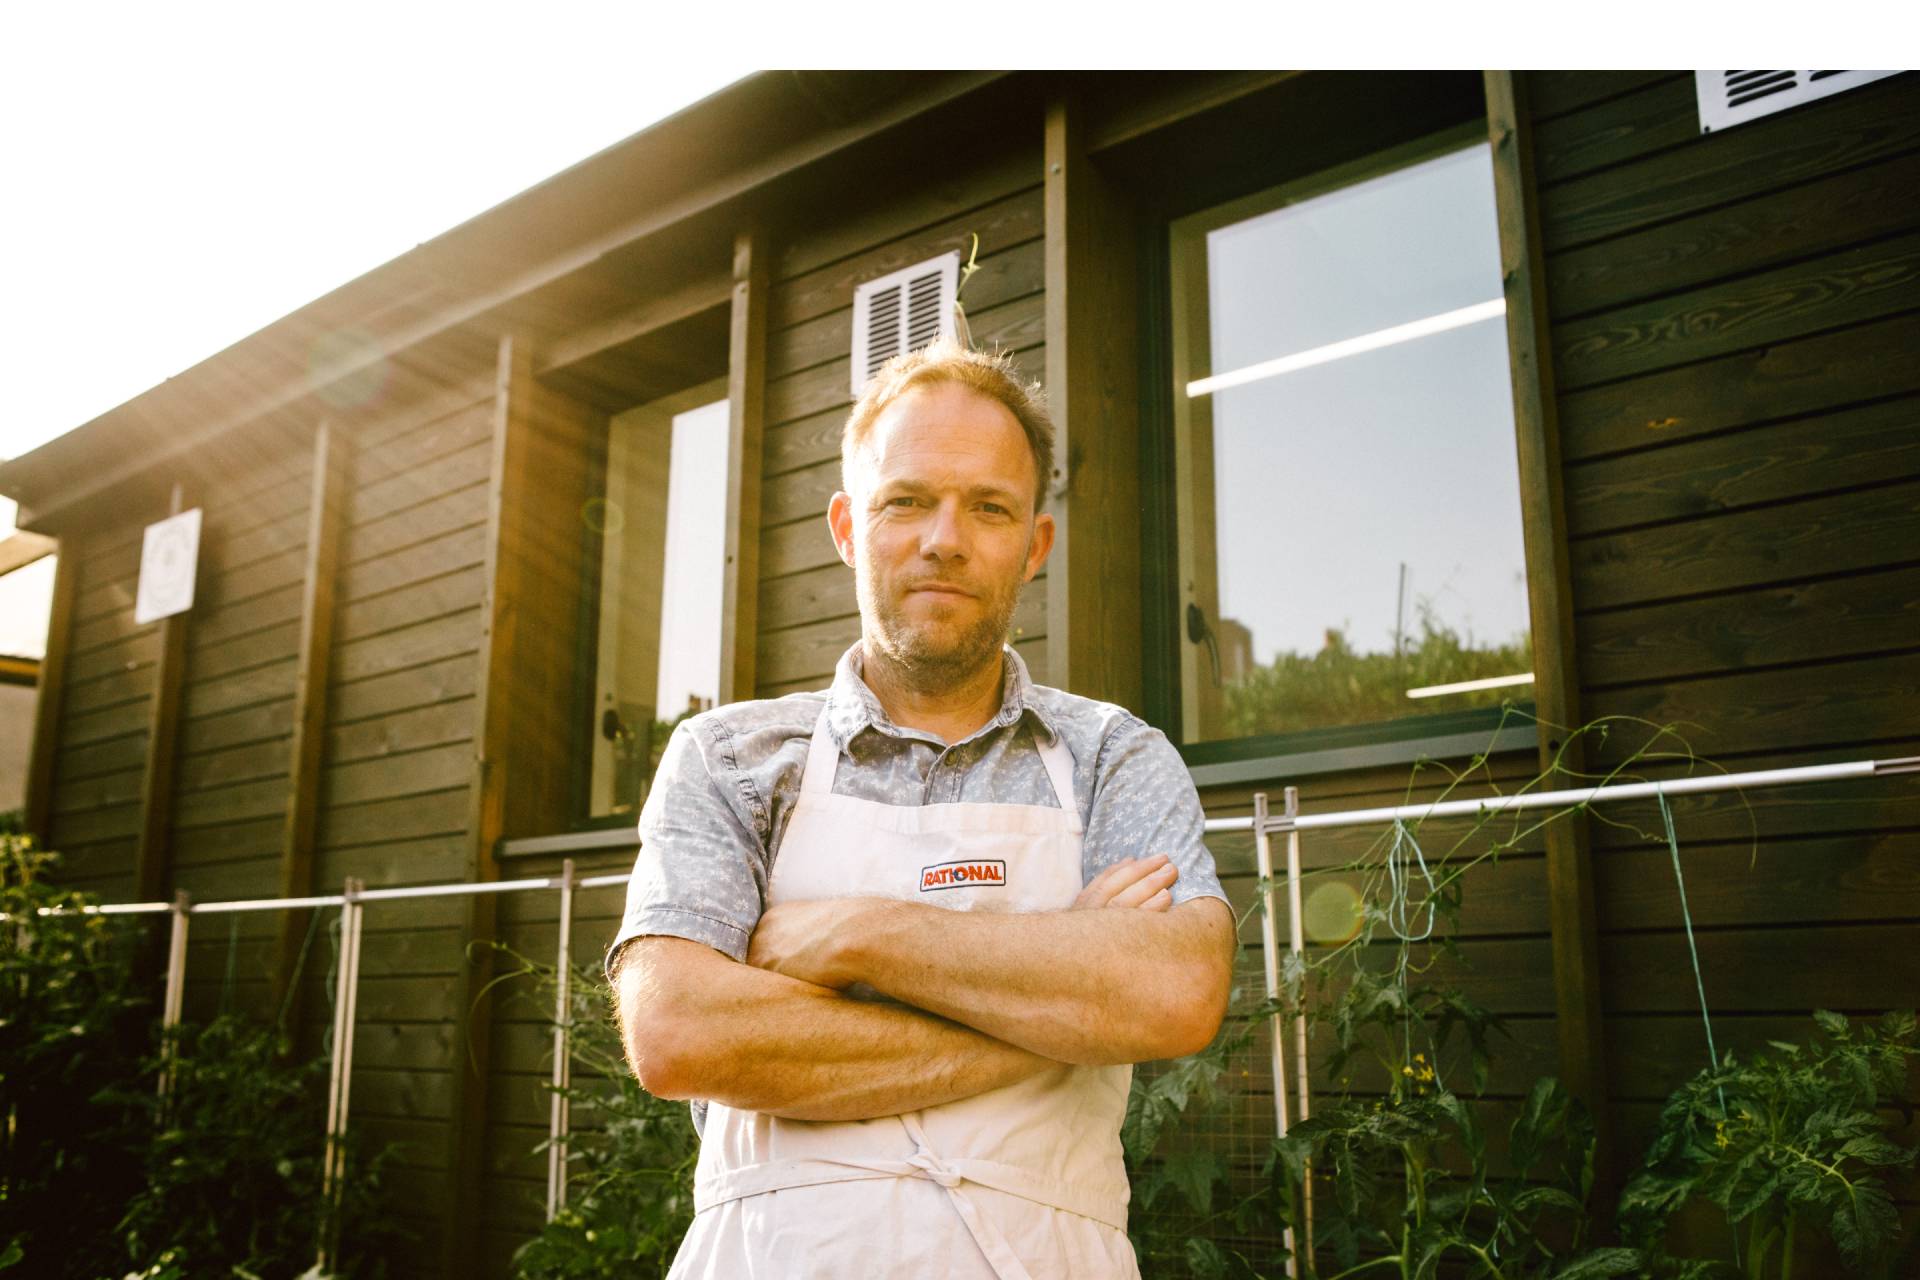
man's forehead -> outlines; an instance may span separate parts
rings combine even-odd
[[[944,383],[913,388],[887,406],[876,419],[857,455],[880,480],[925,473],[941,473],[952,479],[964,476],[968,485],[997,485],[1014,491],[1031,484],[1031,449],[1018,419],[1003,403],[960,384]]]

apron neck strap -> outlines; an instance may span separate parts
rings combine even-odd
[[[823,706],[811,738],[807,759],[801,782],[801,794],[806,795],[829,795],[831,791],[841,752],[831,735],[827,707]]]
[[[1074,760],[1062,738],[1056,733],[1049,744],[1041,741],[1041,731],[1030,723],[1029,731],[1052,784],[1058,805],[1063,812],[1072,817],[1075,830],[1079,829],[1079,811],[1073,787]]]

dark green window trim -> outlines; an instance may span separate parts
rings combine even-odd
[[[1535,720],[1508,710],[1502,724],[1502,708],[1485,709],[1340,729],[1212,742],[1179,748],[1198,788],[1274,780],[1291,781],[1302,777],[1408,764],[1419,760],[1458,761],[1475,755],[1535,749],[1540,738]]]

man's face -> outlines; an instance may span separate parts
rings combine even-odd
[[[835,494],[828,516],[842,559],[854,567],[864,636],[894,662],[926,683],[939,684],[969,675],[994,660],[1008,631],[1021,585],[1034,576],[1052,547],[1053,517],[1034,514],[1035,462],[1024,432],[1015,416],[998,402],[956,383],[937,383],[912,389],[889,405],[878,418],[847,480],[853,492]]]

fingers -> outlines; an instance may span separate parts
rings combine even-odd
[[[1112,895],[1138,874],[1137,865],[1141,859],[1127,859],[1105,868],[1084,886],[1072,904],[1075,909],[1106,906]]]
[[[1157,860],[1159,864],[1113,895],[1107,905],[1114,907],[1131,908],[1144,906],[1156,897],[1165,894],[1170,895],[1170,889],[1178,874],[1178,868],[1162,856]]]
[[[1170,894],[1164,907],[1151,906],[1153,897],[1169,889],[1179,872],[1164,854],[1147,857],[1127,859],[1103,869],[1083,889],[1073,904],[1075,908],[1112,907],[1164,909],[1170,906]]]

